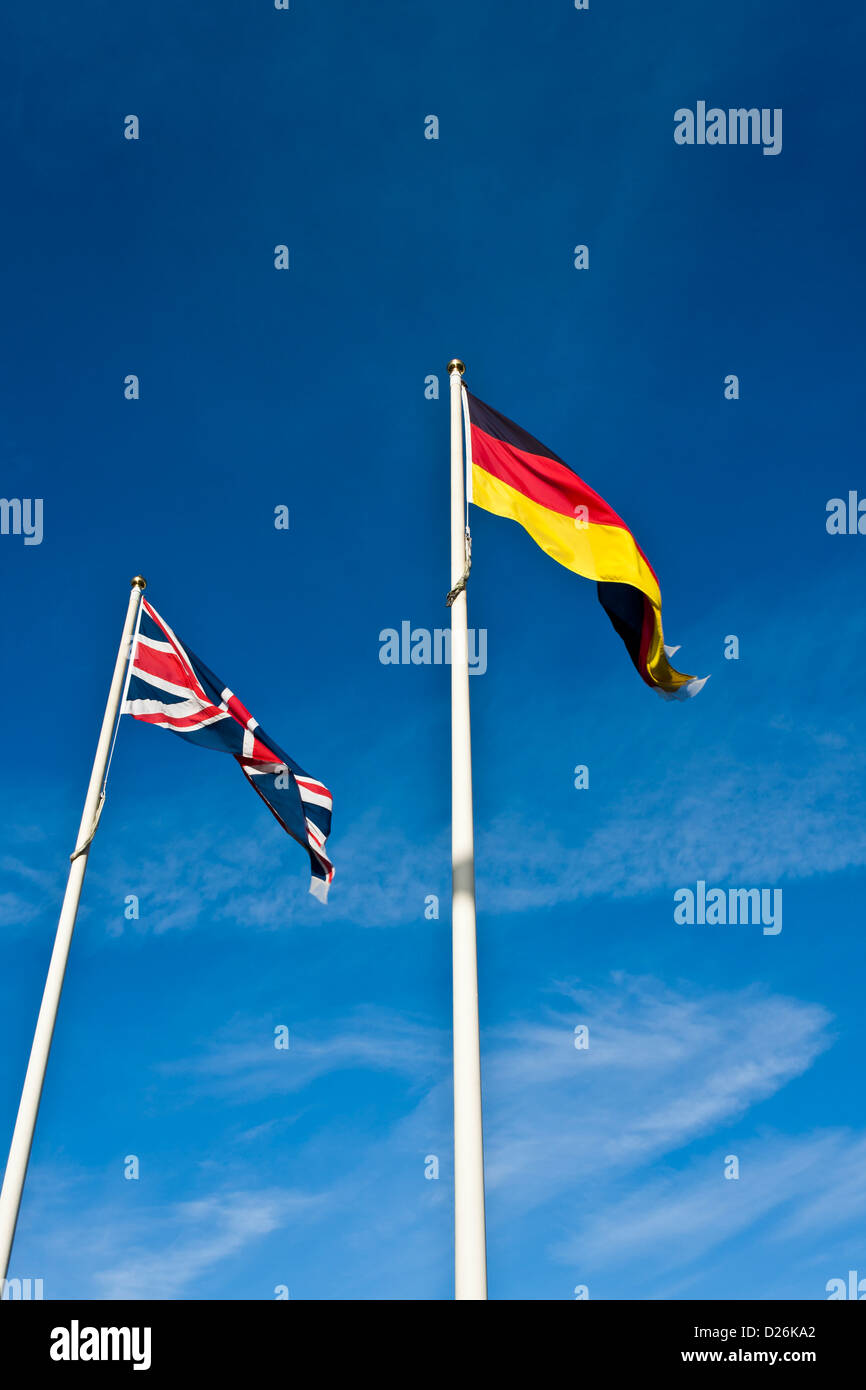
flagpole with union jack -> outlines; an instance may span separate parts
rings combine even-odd
[[[147,581],[137,575],[131,582],[131,593],[74,851],[71,860],[66,888],[33,1041],[0,1195],[0,1282],[5,1279],[15,1232],[61,992],[91,844],[97,828],[104,799],[105,784],[143,593]]]
[[[199,747],[232,754],[246,778],[285,831],[308,852],[311,873],[310,892],[324,903],[335,872],[326,847],[331,828],[332,796],[327,786],[291,759],[265,731],[234,692],[185,646],[143,595],[145,580],[139,576],[132,580],[132,591],[69,875],[0,1198],[0,1280],[5,1277],[17,1220],[61,991],[91,842],[98,827],[118,724],[122,715],[169,730]]]
[[[452,950],[453,1004],[455,1300],[487,1299],[486,1238],[478,990],[468,647],[467,583],[471,561],[470,538],[465,506],[462,376],[466,366],[457,358],[448,364],[450,383],[451,503],[451,590],[447,598],[451,613],[452,777]]]

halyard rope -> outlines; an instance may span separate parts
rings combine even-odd
[[[447,606],[451,607],[458,596],[466,587],[471,569],[471,535],[468,524],[465,529],[464,545],[465,549],[465,561],[463,574],[454,587],[448,594],[446,600]]]
[[[142,611],[142,600],[139,601],[135,627],[129,643],[128,661],[125,679],[104,776],[98,802],[88,838],[70,854],[70,863],[74,861],[88,850],[97,831],[105,801],[107,781],[118,733],[123,710],[131,679],[134,655],[140,627]]]

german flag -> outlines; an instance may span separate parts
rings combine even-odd
[[[666,699],[683,699],[697,694],[706,681],[676,671],[667,659],[679,649],[664,647],[660,588],[654,571],[625,522],[564,462],[525,431],[463,388],[468,448],[468,493],[470,501],[490,512],[517,521],[554,560],[581,575],[596,581],[599,599],[643,680]]]

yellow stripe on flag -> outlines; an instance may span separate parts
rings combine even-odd
[[[660,591],[655,577],[638,549],[630,532],[622,527],[592,523],[580,525],[577,517],[569,517],[545,507],[473,463],[472,472],[472,502],[497,515],[514,520],[524,527],[540,547],[556,561],[572,571],[592,580],[629,584],[643,592],[658,611],[661,605]],[[661,635],[659,621],[656,648],[650,655],[652,661],[658,660]]]

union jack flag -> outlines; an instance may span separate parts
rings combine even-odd
[[[128,685],[121,711],[141,721],[163,727],[200,746],[233,754],[248,780],[286,831],[308,851],[312,870],[310,892],[325,902],[334,871],[324,849],[331,825],[332,795],[323,783],[308,775],[266,734],[242,703],[179,639],[149,603],[142,598],[139,626],[131,654]]]

